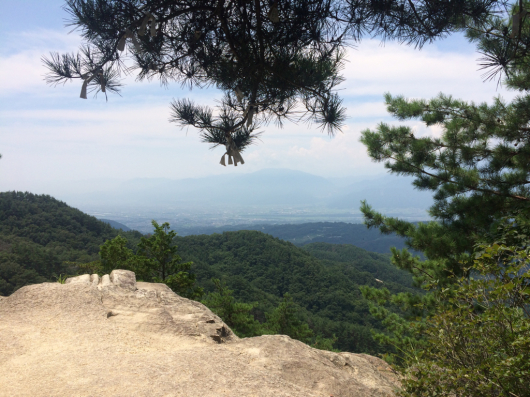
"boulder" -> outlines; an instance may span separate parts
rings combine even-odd
[[[109,278],[113,285],[118,286],[121,288],[129,289],[133,291],[137,289],[135,273],[131,271],[125,270],[113,270],[111,273]]]
[[[78,276],[68,278],[65,280],[65,284],[76,283],[86,284],[91,283],[91,276],[87,274],[86,274]]]
[[[133,273],[120,270],[99,278],[88,275],[73,278],[65,284],[47,283],[26,286],[0,301],[0,396],[113,396],[154,396],[211,397],[227,396],[286,397],[337,397],[394,396],[399,384],[398,379],[386,363],[378,358],[362,354],[328,352],[312,348],[287,336],[273,335],[239,339],[221,319],[200,303],[180,297],[163,284],[136,282]]]

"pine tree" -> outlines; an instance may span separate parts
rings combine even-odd
[[[406,252],[393,251],[393,261],[400,267],[410,270],[415,276],[418,284],[443,278],[446,271],[460,275],[461,261],[465,261],[474,244],[484,239],[492,241],[491,235],[500,219],[525,214],[530,206],[530,85],[526,85],[530,78],[530,15],[523,10],[530,7],[526,1],[513,9],[514,17],[507,20],[497,17],[491,19],[488,27],[482,30],[468,29],[468,35],[492,60],[494,48],[503,48],[502,53],[511,54],[503,69],[508,87],[523,92],[509,105],[497,97],[492,105],[467,103],[442,94],[431,100],[407,100],[400,96],[385,95],[388,111],[400,120],[420,119],[428,126],[439,125],[444,130],[440,137],[416,137],[410,127],[390,126],[382,122],[375,131],[363,131],[361,140],[367,147],[369,155],[377,162],[383,162],[391,173],[413,176],[416,189],[434,191],[434,204],[428,212],[436,222],[415,224],[384,216],[374,211],[366,202],[361,206],[368,227],[379,227],[383,233],[396,233],[407,238],[409,247],[424,253],[429,261],[421,262]],[[521,19],[513,30],[515,15]]]
[[[416,321],[410,329],[421,338],[421,343],[410,344],[404,355],[402,370],[403,396],[448,396],[463,395],[471,397],[491,396],[530,396],[528,385],[530,381],[530,270],[529,218],[520,218],[515,222],[506,222],[500,226],[498,240],[492,244],[478,246],[470,269],[471,277],[456,277],[451,288],[437,288],[432,295],[436,304],[430,316],[423,321]]]
[[[491,17],[485,26],[468,28],[467,36],[476,43],[482,52],[486,78],[504,78],[505,85],[521,93],[510,104],[497,97],[492,105],[467,103],[442,94],[431,100],[408,100],[399,96],[385,95],[388,111],[400,120],[419,119],[428,126],[437,125],[442,127],[441,137],[417,137],[409,127],[380,124],[377,129],[363,131],[362,141],[375,161],[382,162],[394,174],[414,176],[417,189],[434,191],[434,204],[428,212],[435,221],[416,224],[382,215],[363,202],[361,209],[368,227],[377,227],[384,233],[394,233],[406,237],[408,247],[424,253],[426,260],[415,257],[407,250],[392,250],[392,263],[413,273],[415,283],[429,292],[421,295],[404,294],[392,295],[388,290],[362,287],[363,295],[370,300],[372,313],[382,320],[388,332],[376,336],[380,342],[394,346],[396,353],[388,358],[410,376],[406,395],[484,395],[485,390],[494,391],[495,395],[515,395],[509,390],[520,390],[512,369],[520,370],[520,379],[528,377],[528,367],[516,361],[528,356],[528,301],[528,272],[518,280],[514,279],[522,275],[516,271],[513,279],[503,277],[513,271],[511,264],[515,258],[525,264],[530,243],[528,224],[530,216],[530,16],[528,2],[518,1],[508,15]],[[477,332],[464,323],[470,318],[478,325],[487,320],[494,327],[504,327],[503,313],[510,313],[517,317],[517,323],[525,333],[521,348],[500,353],[499,346],[509,346],[513,341],[506,335],[492,334],[490,343],[479,342]],[[484,266],[500,248],[513,253],[506,262],[499,256],[493,261],[497,268]],[[465,337],[469,344],[459,351],[448,349],[447,343]],[[508,299],[517,280],[521,295],[519,302]],[[452,334],[448,337],[436,333],[436,326],[453,322],[446,330]],[[518,241],[499,246],[498,240],[516,234]],[[483,381],[491,375],[506,382],[506,386]],[[485,310],[473,305],[482,295],[488,302]],[[392,305],[402,307],[403,315],[399,316],[388,309]],[[439,386],[442,372],[447,385]],[[471,361],[462,360],[459,354],[471,357]],[[485,278],[474,281],[478,274]],[[471,379],[466,371],[473,371]]]
[[[176,82],[189,87],[215,87],[225,93],[217,111],[184,99],[172,102],[172,121],[181,126],[192,126],[199,129],[202,140],[215,146],[225,145],[229,164],[243,162],[240,152],[258,139],[258,127],[274,122],[280,126],[286,120],[313,122],[331,135],[340,129],[345,119],[345,110],[335,88],[343,79],[340,72],[344,65],[345,48],[369,34],[385,39],[395,39],[421,47],[425,43],[467,26],[483,26],[491,15],[503,9],[504,0],[460,0],[456,1],[400,0],[188,0],[175,1],[155,0],[67,0],[65,8],[71,16],[69,25],[80,30],[85,41],[78,54],[53,54],[43,60],[49,71],[46,82],[55,85],[71,80],[82,80],[81,98],[87,98],[87,92],[104,93],[118,93],[121,85],[120,78],[124,73],[136,72],[138,80],[159,79],[162,84]]]
[[[190,272],[193,262],[188,262],[182,263],[182,259],[177,252],[178,248],[173,242],[177,233],[170,229],[170,225],[166,222],[161,225],[153,220],[154,233],[148,237],[142,237],[138,247],[138,253],[137,257],[141,259],[142,266],[140,269],[145,276],[145,281],[164,283],[170,287],[175,292],[181,296],[192,299],[197,299],[201,297],[204,290],[200,287],[195,287],[196,275]]]
[[[127,247],[128,240],[122,236],[118,235],[114,239],[108,240],[102,245],[101,244],[99,254],[100,258],[99,265],[100,263],[99,269],[96,265],[92,270],[91,273],[97,273],[110,274],[115,269],[121,269],[134,271],[138,272],[135,265],[140,261],[135,260],[135,255],[133,251]],[[90,264],[83,264],[86,265],[80,267],[85,268]]]

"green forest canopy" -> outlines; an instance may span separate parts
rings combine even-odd
[[[390,253],[390,247],[395,247],[401,249],[405,247],[405,238],[394,235],[385,235],[374,229],[368,230],[364,224],[354,224],[342,222],[315,222],[313,223],[291,224],[253,224],[227,225],[216,227],[189,227],[183,228],[176,224],[176,230],[181,236],[207,234],[220,233],[225,231],[256,230],[290,242],[298,246],[316,242],[325,242],[335,244],[351,244],[369,251],[384,253]]]

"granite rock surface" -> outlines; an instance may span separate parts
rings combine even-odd
[[[31,396],[114,396],[118,397],[147,396],[218,397],[222,396],[291,397],[391,397],[399,386],[399,381],[384,361],[366,354],[336,353],[315,349],[286,336],[274,335],[239,339],[221,319],[200,303],[180,297],[163,284],[136,282],[134,272],[116,270],[107,276],[86,275],[68,279],[65,284],[46,283],[27,286],[0,300],[0,397]]]

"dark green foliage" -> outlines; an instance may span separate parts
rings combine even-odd
[[[231,290],[223,283],[218,279],[211,279],[215,287],[215,292],[210,292],[202,302],[207,306],[215,313],[232,329],[234,333],[240,337],[249,337],[261,335],[263,331],[260,323],[255,320],[251,312],[257,305],[257,303],[243,303],[236,301]]]
[[[119,232],[111,226],[68,205],[47,195],[37,195],[26,192],[2,192],[0,196],[0,235],[11,235],[25,238],[42,246],[53,247],[57,250],[67,246],[69,250],[80,250],[92,255],[97,255],[100,245],[107,240],[117,236]],[[135,245],[141,236],[139,232],[134,231],[120,233],[130,240],[131,247]]]
[[[377,278],[389,285],[396,285],[399,290],[402,286],[412,287],[412,279],[410,275],[396,268],[389,263],[389,256],[368,251],[349,244],[312,243],[302,246],[303,249],[322,261],[325,264],[329,266],[337,266],[337,263],[346,263],[357,270],[370,273]]]
[[[289,241],[298,246],[313,243],[320,242],[343,245],[353,245],[368,251],[382,253],[389,253],[392,246],[401,248],[404,247],[404,239],[396,236],[385,235],[375,230],[367,230],[363,224],[352,224],[341,222],[319,222],[317,223],[307,223],[296,225],[270,225],[265,227],[262,231],[284,240]]]
[[[439,289],[435,295],[436,309],[427,320],[415,324],[413,331],[424,339],[420,346],[414,345],[406,352],[403,365],[404,387],[403,396],[447,396],[462,395],[476,397],[488,395],[530,397],[530,289],[530,249],[528,245],[528,236],[523,236],[525,245],[509,246],[497,243],[479,248],[471,269],[473,276],[469,278],[462,277],[456,281],[454,288]]]
[[[315,242],[322,242],[334,244],[349,244],[354,245],[368,251],[383,253],[389,253],[392,246],[396,247],[401,249],[405,247],[405,239],[394,235],[386,235],[381,233],[377,230],[367,230],[364,224],[355,224],[340,222],[317,222],[313,223],[273,225],[269,224],[239,225],[227,225],[219,227],[191,227],[178,229],[181,236],[220,233],[227,231],[250,230],[256,230],[273,236],[292,243],[299,246]]]
[[[306,320],[301,317],[301,308],[293,302],[292,297],[286,293],[278,306],[265,314],[266,321],[260,321],[256,319],[256,309],[259,302],[245,303],[237,301],[233,295],[234,291],[229,289],[226,284],[218,279],[211,280],[215,287],[215,291],[208,294],[202,302],[223,319],[226,324],[240,337],[246,337],[259,336],[265,334],[277,334],[286,335],[320,349],[333,350],[333,344],[338,338],[327,339],[320,334],[315,337]]]
[[[150,263],[149,267],[152,273],[151,277],[164,280],[171,274],[177,273],[183,270],[189,270],[191,263],[180,263],[181,259],[177,253],[177,247],[173,242],[177,233],[169,229],[169,223],[164,223],[160,225],[153,219],[152,224],[154,228],[154,233],[148,237],[142,237],[138,247],[138,255],[147,259]]]
[[[3,257],[0,266],[0,295],[4,296],[8,296],[18,289],[26,285],[41,283],[48,280],[40,275],[32,269],[26,269],[16,262],[10,261],[6,261]]]
[[[24,285],[46,281],[55,281],[60,274],[75,275],[80,270],[77,265],[97,261],[99,248],[106,240],[114,238],[119,233],[129,238],[130,244],[138,241],[141,235],[139,232],[121,232],[100,221],[49,196],[18,192],[2,192],[0,198],[0,294],[9,295]]]
[[[500,13],[490,17],[484,25],[471,27],[466,30],[466,35],[471,41],[476,43],[479,51],[483,56],[480,60],[482,68],[487,71],[482,75],[487,79],[498,78],[499,82],[503,75],[506,77],[505,82],[507,86],[515,90],[526,91],[530,90],[530,75],[528,67],[530,63],[530,20],[529,16],[530,4],[529,0],[515,0],[507,3],[507,13]],[[518,23],[514,24],[517,19]]]
[[[478,242],[493,241],[491,236],[501,218],[521,215],[530,209],[530,142],[528,138],[530,118],[530,95],[517,97],[511,104],[505,104],[499,98],[491,105],[484,104],[478,105],[465,103],[442,95],[428,102],[420,100],[407,101],[403,98],[386,95],[388,110],[400,119],[421,118],[427,125],[440,124],[444,131],[440,138],[425,137],[421,138],[415,137],[409,127],[390,127],[382,123],[376,131],[364,131],[362,141],[367,145],[370,156],[378,161],[385,161],[385,166],[395,173],[415,176],[415,187],[433,191],[435,203],[428,212],[437,221],[415,224],[381,215],[364,202],[361,208],[368,227],[377,227],[384,233],[393,233],[406,238],[407,247],[423,253],[428,260],[423,261],[404,250],[392,249],[392,261],[396,266],[413,274],[416,286],[426,286],[436,281],[438,286],[453,282],[449,275],[466,276],[464,268],[469,267],[474,244]]]
[[[149,271],[149,267],[145,258],[135,254],[131,249],[127,248],[128,241],[122,236],[118,236],[111,240],[107,240],[100,248],[99,257],[100,255],[100,261],[83,264],[78,264],[79,269],[85,269],[90,268],[91,272],[101,274],[110,274],[113,270],[118,269],[129,270],[135,272],[137,281],[151,281],[151,276]]]
[[[256,231],[242,231],[211,235],[176,237],[181,257],[186,261],[193,260],[198,285],[203,286],[207,292],[213,291],[215,287],[210,280],[214,278],[225,278],[228,287],[234,291],[234,298],[245,303],[259,302],[253,310],[254,317],[262,323],[266,323],[266,315],[279,305],[285,293],[289,293],[293,300],[301,309],[300,315],[306,319],[315,336],[327,339],[337,338],[334,347],[342,351],[355,351],[375,354],[384,351],[373,340],[370,331],[373,327],[380,327],[380,323],[369,314],[368,304],[361,296],[358,286],[367,284],[376,287],[382,285],[376,281],[372,272],[356,269],[355,256],[349,261],[345,258],[340,262],[334,262],[328,259],[322,261],[305,251],[291,244]],[[385,263],[388,270],[394,272],[386,255],[377,254],[371,260],[378,265],[373,272],[384,272]],[[415,291],[389,280],[389,286],[396,292]],[[328,244],[323,244],[322,255],[326,255]],[[312,253],[319,253],[315,246]]]
[[[173,291],[182,296],[192,299],[200,298],[203,292],[202,288],[194,287],[196,277],[190,270],[193,262],[187,262],[183,263],[180,257],[177,253],[177,247],[174,243],[176,233],[169,229],[169,223],[164,223],[160,225],[153,220],[154,233],[148,237],[142,237],[138,247],[138,256],[145,271],[142,268],[141,275],[145,274],[145,281],[161,282],[167,284]]]
[[[427,42],[467,26],[481,27],[491,14],[503,7],[505,1],[487,0],[465,0],[446,2],[419,1],[289,0],[272,2],[267,0],[241,1],[187,0],[176,2],[161,0],[66,0],[66,10],[72,15],[69,24],[79,29],[85,42],[79,54],[53,55],[43,61],[49,70],[47,82],[54,85],[73,79],[84,80],[90,92],[119,92],[121,75],[136,71],[138,80],[158,78],[164,84],[174,81],[190,87],[214,86],[225,93],[217,112],[184,99],[172,102],[172,120],[182,126],[191,126],[199,128],[203,141],[215,145],[226,145],[228,153],[236,155],[256,138],[256,129],[273,121],[280,125],[287,119],[312,121],[331,134],[340,129],[345,119],[345,112],[335,87],[344,80],[340,74],[344,61],[345,47],[365,36],[379,35],[384,39],[395,39],[420,46]],[[122,52],[126,46],[128,40],[128,53]]]
[[[404,396],[528,396],[529,358],[528,246],[530,205],[530,98],[528,94],[530,70],[530,18],[523,8],[529,8],[529,2],[520,0],[512,8],[513,15],[500,14],[492,17],[482,26],[467,26],[468,37],[477,42],[484,55],[483,66],[489,68],[487,78],[506,75],[507,86],[523,93],[508,104],[497,97],[492,105],[467,103],[441,94],[431,101],[412,100],[386,95],[388,110],[400,120],[419,119],[429,126],[438,125],[442,127],[441,137],[416,137],[409,127],[380,124],[377,131],[364,131],[362,140],[374,160],[381,161],[394,173],[414,176],[416,188],[434,191],[434,203],[429,212],[436,221],[415,225],[398,219],[382,216],[364,202],[361,209],[368,227],[377,227],[384,233],[395,233],[407,239],[407,246],[424,253],[427,260],[422,261],[405,250],[392,250],[394,265],[413,273],[415,285],[427,290],[428,294],[392,294],[388,291],[362,286],[363,295],[371,301],[371,313],[382,321],[388,331],[375,336],[380,341],[397,349],[389,358],[406,375]],[[388,308],[398,306],[404,311],[401,316]],[[483,250],[474,256],[476,248]]]
[[[100,250],[99,254],[101,261],[101,271],[105,274],[110,274],[115,269],[121,269],[130,270],[130,263],[135,255],[133,251],[127,247],[127,240],[122,236],[117,236],[111,240],[107,240],[104,244],[100,246]]]
[[[528,52],[530,44],[530,14],[519,14],[521,7],[530,8],[528,1],[518,1],[512,12],[521,17],[520,29],[512,30],[513,17],[507,18],[505,13],[490,17],[482,26],[467,26],[467,34],[489,58],[485,66],[500,67],[499,71],[506,74],[508,87],[520,90],[522,94],[508,104],[497,97],[492,105],[468,103],[441,94],[432,100],[408,100],[400,96],[385,95],[388,111],[400,120],[420,119],[428,126],[439,125],[443,131],[441,137],[416,137],[409,127],[380,124],[376,131],[367,130],[363,132],[362,141],[373,159],[384,163],[391,172],[415,177],[414,185],[419,189],[433,191],[435,202],[429,212],[436,222],[416,225],[379,214],[364,203],[362,209],[368,227],[378,227],[383,233],[394,233],[407,238],[407,246],[423,253],[429,260],[423,263],[404,252],[393,251],[393,260],[398,267],[412,271],[418,284],[446,279],[449,274],[463,275],[461,262],[468,262],[475,243],[483,239],[491,241],[491,233],[501,218],[516,216],[530,208],[530,96],[525,85],[516,82],[530,76],[530,58]]]
[[[37,270],[42,270],[54,265],[59,265],[57,258],[50,254],[50,252],[36,244],[20,238],[8,237],[0,236],[0,295],[5,296],[9,295],[19,288],[25,285],[39,283],[47,281],[46,277],[41,276]]]
[[[289,293],[286,293],[277,308],[276,308],[271,312],[266,314],[267,320],[265,327],[274,334],[278,334],[287,335],[294,339],[296,339],[306,343],[311,343],[313,335],[312,329],[309,329],[308,324],[300,319],[298,314],[299,310],[293,300]],[[318,342],[322,345],[322,340]]]
[[[73,270],[63,261],[73,257],[86,255],[87,254],[76,250],[68,250],[65,246],[55,247],[44,247],[27,239],[13,236],[0,235],[0,295],[9,295],[22,286],[47,281],[52,281],[53,276],[62,273],[66,273]]]
[[[90,262],[85,263],[69,262],[65,262],[68,264],[72,264],[76,266],[78,274],[102,274],[109,273],[104,271],[101,260],[98,260]],[[61,276],[56,276],[60,283],[59,279],[67,275],[59,275]]]
[[[389,112],[401,120],[420,119],[428,126],[440,124],[444,132],[440,138],[424,137],[416,138],[409,127],[392,127],[381,123],[376,132],[368,130],[363,132],[362,142],[367,146],[369,154],[375,160],[385,162],[385,166],[394,173],[415,176],[414,185],[420,189],[433,190],[435,202],[429,213],[435,218],[445,222],[450,222],[468,232],[478,232],[488,228],[496,214],[513,212],[530,204],[528,183],[529,177],[530,149],[529,132],[526,126],[530,120],[530,96],[518,97],[510,105],[497,98],[493,105],[482,104],[478,105],[467,103],[442,95],[430,101],[418,100],[406,100],[402,97],[392,97],[388,93],[385,97]]]
[[[490,381],[488,387],[476,377],[485,376],[504,377],[499,371],[510,371],[506,354],[494,356],[502,343],[511,343],[509,335],[496,334],[491,330],[494,340],[484,344],[462,308],[457,310],[447,303],[450,296],[439,291],[453,291],[455,280],[468,280],[473,263],[472,251],[477,243],[493,243],[496,229],[504,218],[527,219],[530,206],[529,191],[530,169],[530,142],[527,137],[530,119],[528,94],[507,105],[498,100],[492,106],[468,104],[441,96],[430,102],[404,100],[387,96],[388,107],[399,118],[420,117],[428,124],[439,122],[445,128],[441,138],[415,138],[407,127],[389,127],[382,124],[377,132],[366,131],[362,138],[375,160],[387,160],[386,164],[394,173],[415,175],[417,188],[433,190],[435,203],[429,212],[436,222],[413,224],[398,219],[382,216],[364,202],[362,208],[368,227],[378,227],[383,233],[394,233],[407,238],[407,246],[424,254],[427,259],[423,261],[406,250],[392,250],[392,262],[399,268],[412,272],[415,284],[431,292],[422,296],[415,294],[396,294],[367,287],[362,288],[363,295],[371,301],[371,313],[381,320],[387,332],[376,335],[377,340],[396,349],[398,354],[388,358],[411,377],[410,395],[450,395],[455,392],[465,395],[485,395],[485,390],[497,390]],[[444,359],[455,346],[448,348],[447,340],[461,336],[472,342],[455,356]],[[471,289],[459,289],[460,299],[467,300],[478,295],[479,284],[471,282]],[[444,329],[452,335],[446,339],[437,334],[434,325],[443,320],[452,325]],[[494,327],[498,326],[504,309],[502,305],[493,307]],[[418,368],[417,352],[425,352],[424,367]],[[476,373],[479,357],[483,362],[483,373]],[[395,307],[403,308],[401,315],[396,314]],[[483,354],[491,354],[487,360]],[[509,395],[501,391],[497,395]]]

